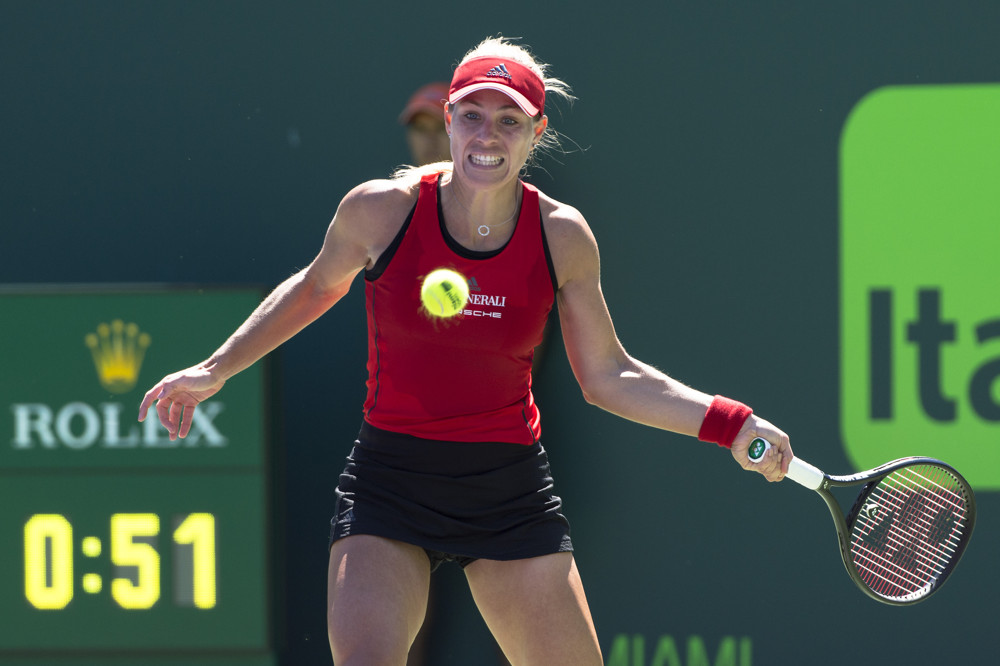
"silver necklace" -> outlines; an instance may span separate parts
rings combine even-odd
[[[485,237],[489,235],[492,228],[502,226],[513,220],[519,209],[518,194],[516,190],[515,195],[515,204],[514,209],[510,217],[499,223],[491,224],[493,225],[482,224],[477,227],[477,231],[481,237]],[[455,193],[455,198],[460,204],[469,216],[473,215],[470,210],[461,199],[456,188]]]
[[[515,209],[511,216],[506,220],[502,222],[491,225],[481,224],[477,229],[480,236],[485,237],[489,235],[492,228],[501,226],[511,221],[514,217],[517,212],[517,207],[515,204]]]

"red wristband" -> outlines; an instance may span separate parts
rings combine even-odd
[[[706,413],[698,435],[700,441],[713,442],[730,449],[733,442],[748,417],[753,413],[751,408],[737,401],[716,395]]]

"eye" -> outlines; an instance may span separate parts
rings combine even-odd
[[[518,120],[512,117],[506,117],[501,120],[503,124],[512,126],[518,124]]]
[[[478,120],[480,116],[479,115],[479,114],[473,111],[467,111],[464,115],[465,118],[469,120]]]

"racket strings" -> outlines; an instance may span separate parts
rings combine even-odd
[[[963,537],[967,520],[967,502],[960,483],[945,469],[930,464],[900,468],[883,479],[873,488],[863,502],[853,524],[851,546],[853,560],[863,581],[875,592],[885,597],[898,598],[921,596],[931,590],[935,581],[944,574]]]
[[[909,542],[909,545],[923,552],[929,552],[934,559],[950,558],[955,549],[949,546],[949,538],[944,532],[952,533],[952,529],[959,526],[956,522],[956,515],[962,515],[964,511],[961,496],[913,470],[904,470],[912,473],[920,482],[933,485],[938,492],[922,492],[928,489],[927,485],[914,486],[900,483],[901,478],[889,477],[883,481],[882,489],[891,491],[890,499],[899,521],[901,531],[910,534],[925,535],[922,540]],[[907,499],[907,493],[917,490],[917,495],[911,495]],[[938,546],[941,548],[932,550],[928,546]],[[932,513],[929,506],[938,510]],[[949,530],[942,529],[950,524]],[[941,549],[949,552],[942,554]],[[961,534],[960,528],[956,534]]]
[[[866,553],[875,556],[866,562],[880,564],[886,569],[875,573],[895,572],[899,582],[883,576],[884,582],[894,583],[907,582],[918,589],[940,575],[955,549],[948,540],[959,536],[954,530],[957,522],[954,518],[954,512],[944,505],[949,502],[935,502],[936,496],[927,492],[929,478],[916,474],[918,484],[899,483],[900,479],[890,479],[883,489],[881,500],[890,502],[894,513],[887,514],[882,526],[889,524],[888,538],[883,541],[882,548],[873,547],[871,540],[863,540],[864,545],[868,546]],[[941,529],[947,525],[951,529]]]
[[[880,585],[883,592],[893,587],[903,592],[918,590],[941,573],[947,560],[954,552],[954,548],[949,546],[948,539],[954,537],[956,522],[951,511],[943,511],[949,502],[934,502],[934,496],[926,493],[928,478],[917,475],[919,483],[898,483],[899,479],[890,480],[880,492],[873,492],[875,499],[882,502],[880,515],[884,518],[864,536],[865,520],[860,520],[863,550],[856,549],[861,556],[859,564]],[[927,517],[933,510],[934,518]]]

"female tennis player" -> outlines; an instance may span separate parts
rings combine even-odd
[[[452,161],[400,171],[391,179],[362,183],[342,199],[319,253],[307,267],[278,286],[239,329],[205,362],[164,378],[148,391],[140,407],[140,420],[155,401],[159,418],[174,439],[188,434],[196,405],[222,388],[225,380],[255,362],[337,304],[363,270],[369,335],[367,394],[360,433],[339,480],[332,520],[328,586],[328,632],[334,662],[339,665],[402,664],[425,615],[430,573],[443,560],[462,565],[478,609],[514,666],[601,665],[602,657],[562,510],[542,444],[539,413],[531,394],[531,359],[551,308],[557,304],[567,356],[586,401],[630,420],[728,446],[739,464],[776,482],[784,476],[793,453],[787,436],[741,403],[696,391],[630,356],[619,341],[601,291],[598,246],[586,221],[575,208],[552,199],[519,178],[538,147],[555,140],[544,111],[546,96],[570,97],[568,89],[521,45],[492,37],[471,50],[456,68],[442,112],[450,135]],[[420,278],[439,267],[454,268],[468,279],[471,298],[461,314],[450,320],[433,319],[419,308]],[[745,451],[758,435],[775,444],[760,463],[752,466]]]

